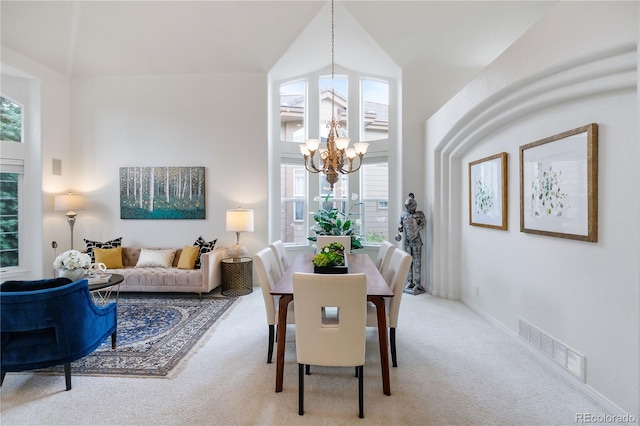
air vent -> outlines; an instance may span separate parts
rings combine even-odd
[[[582,382],[586,382],[586,370],[585,366],[586,360],[585,356],[577,352],[561,342],[545,333],[522,319],[519,319],[519,335],[532,345],[574,376],[581,380]]]

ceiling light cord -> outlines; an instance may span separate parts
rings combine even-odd
[[[339,130],[342,126],[336,119],[335,94],[335,23],[334,0],[331,0],[331,7],[331,121],[327,124],[328,132],[326,143],[326,148],[319,149],[320,139],[309,139],[299,146],[301,154],[304,160],[305,169],[311,173],[324,173],[327,181],[330,185],[330,190],[334,189],[334,185],[339,179],[338,174],[346,175],[358,171],[361,167],[363,158],[367,150],[368,143],[354,143],[354,147],[349,147],[350,138],[346,137],[340,137]],[[320,162],[317,167],[313,158],[318,151]],[[354,168],[354,160],[357,156],[359,159],[358,164]]]

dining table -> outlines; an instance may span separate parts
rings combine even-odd
[[[367,291],[367,300],[375,305],[377,316],[378,334],[383,390],[384,395],[391,395],[390,384],[388,348],[387,339],[386,309],[385,298],[394,296],[392,291],[369,256],[365,254],[347,254],[348,273],[364,273],[366,277]],[[314,255],[309,253],[305,253],[297,256],[271,289],[271,295],[279,296],[278,307],[277,349],[276,362],[276,392],[281,392],[283,388],[287,319],[288,304],[293,300],[293,275],[298,272],[313,273],[314,269],[312,262]]]

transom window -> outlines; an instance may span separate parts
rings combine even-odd
[[[305,128],[304,128],[306,112],[306,81],[301,80],[291,82],[281,85],[280,90],[280,118],[281,140],[293,142],[303,142],[305,135]]]
[[[0,141],[17,142],[22,142],[22,107],[8,98],[0,95]]]
[[[385,81],[364,78],[361,82],[362,86],[361,91],[362,95],[361,114],[361,122],[362,126],[361,133],[361,140],[367,142],[377,140],[388,139],[389,135],[389,83]]]
[[[339,133],[341,137],[348,137],[348,131],[347,125],[348,121],[347,109],[348,97],[348,81],[346,77],[335,76],[333,83],[330,76],[324,76],[319,79],[319,107],[320,111],[319,118],[319,139],[326,144],[328,126],[333,116],[340,125]]]

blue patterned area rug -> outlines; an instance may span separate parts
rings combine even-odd
[[[162,377],[167,376],[194,347],[211,327],[233,304],[238,298],[226,298],[204,297],[200,300],[197,295],[152,295],[124,293],[120,295],[118,303],[118,325],[117,348],[112,350],[110,337],[93,353],[72,363],[72,375],[123,376],[151,376]],[[63,365],[51,368],[38,370],[38,372],[64,374]]]

